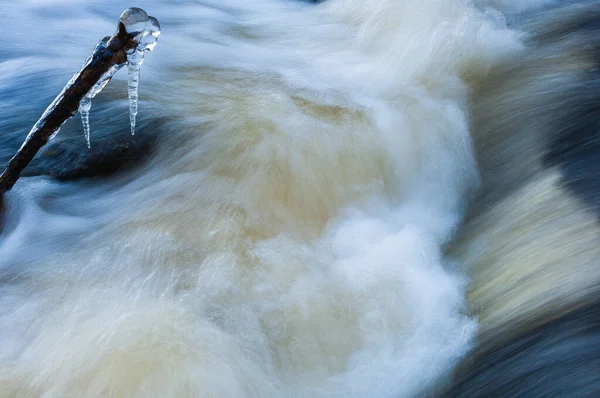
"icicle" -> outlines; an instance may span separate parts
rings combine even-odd
[[[136,49],[133,53],[128,55],[127,59],[128,63],[127,67],[128,71],[128,91],[130,115],[131,135],[135,134],[136,117],[138,112],[138,93],[140,69],[144,59],[144,50]]]
[[[89,113],[91,106],[91,99],[86,95],[80,102],[78,110],[80,114],[83,126],[84,133],[86,140],[88,148],[91,148],[90,137]]]
[[[131,134],[135,134],[136,119],[138,111],[138,91],[140,75],[140,69],[144,59],[144,52],[153,50],[158,40],[160,33],[160,26],[158,20],[153,17],[149,17],[143,9],[135,8],[130,8],[123,13],[120,18],[120,22],[123,23],[128,33],[136,35],[138,42],[137,48],[128,52],[127,60],[128,78],[128,92],[130,115]]]
[[[74,74],[59,94],[47,108],[41,117],[31,129],[21,148],[31,139],[35,131],[38,131],[41,126],[46,120],[47,117],[51,114],[62,99],[63,99],[67,89],[72,86],[85,68],[93,61],[94,55],[97,51],[103,47],[105,47],[110,39],[110,36],[106,36],[97,43],[92,53],[88,57],[79,71]],[[93,91],[106,76],[109,75],[107,79],[100,88],[96,91],[94,95],[103,88],[114,74],[122,65],[115,65],[116,69],[111,73],[112,68],[108,72],[104,74],[100,81],[90,90]],[[61,125],[48,137],[49,141],[54,139],[58,135]],[[71,115],[75,116],[76,112]]]
[[[148,16],[144,10],[137,8],[129,8],[123,12],[119,20],[124,25],[127,32],[135,37],[138,43],[137,47],[129,51],[127,57],[127,62],[129,75],[128,90],[130,105],[130,119],[132,135],[134,134],[138,107],[138,92],[140,68],[144,59],[144,52],[153,50],[161,33],[159,22],[154,17]],[[84,97],[81,102],[78,110],[81,115],[85,135],[89,147],[91,146],[90,137],[89,114],[92,99],[104,88],[114,75],[123,65],[113,65],[90,90]],[[98,42],[94,51],[88,58],[79,72],[74,75],[60,93],[48,107],[42,116],[30,131],[25,141],[29,141],[35,131],[39,130],[42,124],[63,98],[67,88],[72,86],[81,73],[93,59],[95,53],[100,49],[108,44],[111,37],[107,36]],[[49,138],[49,141],[56,137],[60,129],[60,125]]]
[[[92,104],[91,100],[105,87],[114,75],[123,65],[114,65],[105,73],[80,102],[78,110],[81,116],[85,138],[87,143],[88,149],[91,148],[91,133],[89,121],[89,112]]]

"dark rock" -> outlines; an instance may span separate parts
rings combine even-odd
[[[522,334],[503,345],[481,354],[469,361],[468,371],[458,377],[451,389],[443,394],[442,398],[479,398],[502,397],[520,398],[547,397],[564,397],[572,398],[600,396],[600,379],[597,374],[600,369],[600,301],[595,301]]]
[[[162,123],[150,114],[150,105],[141,100],[135,136],[131,136],[126,93],[126,88],[122,87],[122,82],[111,82],[115,87],[105,89],[100,98],[94,99],[90,114],[91,130],[91,148],[88,150],[79,114],[66,122],[57,137],[44,146],[23,172],[23,176],[47,175],[62,180],[69,180],[88,177],[103,176],[128,169],[141,163],[150,156],[156,143],[156,139]],[[21,125],[18,136],[10,134],[10,143],[7,139],[2,146],[1,162],[3,166],[16,151],[26,136],[26,131],[22,126],[26,124],[22,117],[18,119]]]
[[[65,131],[63,136],[52,141],[42,149],[38,155],[24,171],[23,176],[47,175],[63,180],[106,175],[129,168],[139,164],[149,157],[156,141],[157,124],[149,125],[150,117],[139,121],[136,135],[132,136],[129,131],[129,122],[126,109],[124,109],[125,117],[120,116],[115,119],[119,121],[120,126],[116,126],[113,121],[99,122],[95,125],[105,124],[92,129],[91,148],[88,149],[78,118],[69,122],[69,128],[64,127]]]
[[[147,158],[152,149],[154,141],[153,137],[139,134],[135,137],[130,136],[116,135],[110,139],[106,139],[95,142],[91,149],[88,149],[83,138],[77,139],[73,138],[57,141],[44,150],[40,154],[24,172],[24,176],[47,175],[63,180],[105,175],[119,171],[135,165]]]

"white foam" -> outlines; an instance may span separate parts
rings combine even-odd
[[[458,223],[466,198],[478,183],[468,130],[467,87],[501,57],[520,49],[518,36],[506,30],[501,15],[481,12],[468,1],[439,0],[383,1],[332,0],[318,6],[275,0],[217,0],[183,5],[154,4],[146,9],[161,20],[164,30],[147,78],[156,94],[155,114],[170,116],[169,136],[154,159],[134,179],[84,187],[47,199],[33,195],[35,201],[48,200],[54,212],[87,219],[98,227],[75,244],[56,244],[56,252],[39,251],[25,232],[12,249],[23,254],[9,269],[27,269],[27,277],[10,280],[0,309],[0,386],[4,391],[62,396],[200,396],[409,397],[432,391],[469,349],[476,323],[464,314],[464,281],[443,258],[440,250]],[[25,179],[8,198],[9,208],[25,186],[32,190]],[[74,12],[90,13],[86,2],[69,1],[82,7]],[[43,229],[50,220],[41,216],[37,226]],[[114,0],[107,5],[109,11],[122,6]]]

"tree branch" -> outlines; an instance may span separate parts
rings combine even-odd
[[[86,95],[111,67],[124,64],[127,60],[127,51],[137,48],[139,36],[134,32],[129,34],[125,25],[120,20],[117,32],[110,37],[106,45],[97,47],[84,66],[69,82],[29,133],[24,143],[7,165],[0,178],[0,213],[2,209],[2,195],[11,189],[19,178],[22,172],[42,147],[47,143],[49,139],[64,123],[68,119],[74,116],[77,112],[81,101]]]

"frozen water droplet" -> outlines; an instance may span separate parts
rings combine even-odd
[[[152,51],[156,45],[158,40],[157,37],[150,34],[147,34],[140,39],[139,42],[138,48],[144,51]]]
[[[150,15],[148,22],[146,30],[146,34],[140,40],[140,44],[143,48],[143,49],[148,51],[152,51],[158,42],[158,38],[161,33],[160,25],[157,19],[151,16]]]
[[[143,9],[132,7],[124,11],[120,16],[119,21],[124,24],[126,31],[130,34],[135,34],[144,32],[146,30],[146,26],[148,22],[148,15]]]
[[[128,71],[128,92],[130,112],[131,132],[134,136],[135,132],[136,117],[138,112],[138,93],[140,69],[144,59],[144,51],[140,49],[136,49],[133,53],[129,54],[127,59],[128,63],[127,67]]]
[[[89,113],[91,106],[91,98],[86,95],[81,101],[79,105],[79,111],[81,118],[83,126],[84,133],[86,140],[88,148],[91,148],[90,135]]]
[[[140,48],[145,51],[152,51],[156,45],[158,41],[158,37],[161,33],[160,29],[160,25],[158,21],[153,17],[149,17],[149,19],[145,33],[139,40],[138,48]]]
[[[157,38],[159,34],[160,35],[161,30],[159,21],[154,17],[150,16],[148,18],[148,24],[146,30],[151,34]]]

